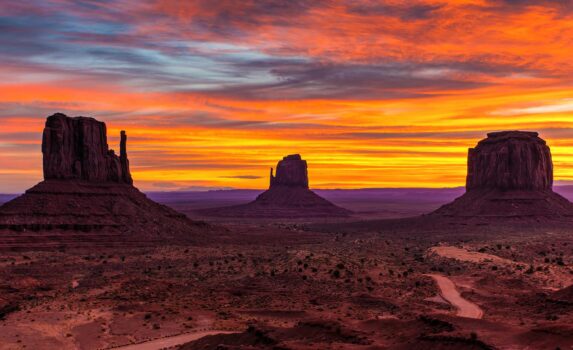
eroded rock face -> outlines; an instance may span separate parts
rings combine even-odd
[[[126,147],[126,135],[123,130],[121,134],[120,156],[116,155],[114,151],[109,149],[107,142],[106,124],[92,118],[82,117],[71,118],[61,113],[57,113],[47,118],[43,136],[42,148],[44,176],[44,180],[59,179],[74,179],[100,183],[117,183],[132,184],[133,180],[130,173]]]
[[[270,188],[278,186],[283,186],[309,188],[307,165],[307,162],[301,158],[300,154],[296,154],[292,155],[289,155],[283,158],[277,165],[276,172],[276,176],[274,176],[271,168],[270,183]]]
[[[553,168],[550,150],[543,139],[539,138],[537,132],[508,131],[489,133],[487,138],[480,141],[475,148],[468,149],[468,170],[466,188],[468,192],[481,189],[514,190],[551,190],[553,181]]]
[[[195,242],[203,238],[203,234],[214,230],[210,225],[192,221],[183,214],[149,199],[132,184],[126,147],[127,139],[125,132],[121,131],[120,156],[108,149],[105,124],[94,119],[82,117],[70,118],[62,114],[55,114],[48,118],[44,129],[42,149],[45,180],[29,189],[22,195],[0,206],[0,252],[4,249],[52,249],[57,246],[91,247],[131,246],[180,242]]]
[[[462,218],[466,224],[469,219],[475,220],[479,224],[489,224],[490,220],[499,219],[514,221],[532,220],[537,223],[543,220],[569,220],[573,215],[573,204],[552,190],[553,173],[550,149],[536,132],[505,131],[488,134],[487,138],[479,142],[476,147],[469,150],[466,193],[452,202],[441,207],[431,214],[444,217]]]

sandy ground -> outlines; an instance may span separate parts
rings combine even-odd
[[[227,334],[231,334],[236,332],[224,331],[203,331],[184,334],[159,339],[131,345],[113,348],[119,350],[158,350],[166,348],[173,347],[189,342],[197,340],[206,336],[214,335]]]
[[[429,276],[435,280],[440,290],[440,296],[457,309],[456,315],[460,317],[479,319],[483,317],[484,313],[482,309],[477,305],[463,298],[460,294],[455,285],[449,278],[440,275],[430,274]]]
[[[507,259],[501,258],[495,255],[484,253],[469,251],[465,249],[452,246],[437,246],[429,249],[429,253],[434,253],[442,257],[454,259],[462,261],[472,262],[476,263],[487,262],[492,262],[500,264],[512,264],[513,262]]]
[[[0,310],[5,310],[4,320],[0,320],[0,349],[72,349],[92,350],[113,348],[134,349],[154,349],[192,342],[190,349],[216,349],[219,344],[253,346],[263,341],[294,349],[340,348],[431,349],[483,349],[482,342],[497,349],[569,349],[573,344],[573,299],[554,295],[555,291],[571,285],[573,277],[573,237],[569,228],[531,232],[484,226],[446,226],[423,230],[416,226],[410,228],[373,226],[372,231],[363,233],[346,230],[312,231],[303,226],[252,223],[229,226],[229,230],[198,245],[94,249],[64,249],[45,251],[3,251],[0,256]],[[242,332],[203,337],[217,330]]]

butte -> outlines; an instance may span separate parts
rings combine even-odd
[[[47,118],[42,143],[44,180],[18,197],[0,207],[0,248],[21,248],[30,249],[62,246],[127,245],[146,245],[171,239],[182,241],[192,241],[210,228],[203,223],[193,221],[170,208],[150,200],[133,185],[127,154],[127,135],[121,131],[120,153],[118,157],[108,146],[105,123],[86,117],[71,118],[59,112]]]
[[[513,131],[491,132],[473,148],[468,150],[468,166],[466,184],[466,193],[452,202],[441,207],[430,215],[436,216],[466,218],[478,217],[485,218],[536,218],[564,218],[573,216],[573,204],[552,190],[553,180],[553,165],[550,149],[544,140],[540,138],[536,132]]]
[[[308,177],[307,162],[298,154],[285,156],[277,165],[275,177],[273,171],[271,167],[269,189],[262,193],[253,201],[247,204],[227,207],[208,209],[197,211],[201,214],[209,216],[224,217],[267,218],[301,218],[324,217],[345,217],[350,215],[351,211],[337,206],[310,190]]]

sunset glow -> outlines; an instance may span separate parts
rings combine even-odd
[[[40,137],[46,117],[56,112],[94,117],[107,123],[111,149],[119,149],[119,130],[127,130],[129,155],[135,184],[143,190],[166,190],[228,188],[266,188],[269,168],[286,154],[299,153],[308,161],[311,188],[418,187],[450,187],[464,185],[467,149],[491,131],[513,129],[538,131],[552,149],[556,180],[573,180],[573,1],[486,0],[442,1],[286,1],[268,0],[174,1],[40,0],[36,1],[0,1],[0,192],[21,192],[42,179]]]

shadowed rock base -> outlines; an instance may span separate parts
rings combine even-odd
[[[61,245],[84,246],[102,245],[109,246],[132,244],[144,245],[162,241],[167,238],[182,241],[192,241],[201,238],[200,233],[206,230],[206,224],[192,221],[185,216],[168,207],[149,200],[146,196],[133,186],[109,183],[93,183],[77,180],[46,180],[28,190],[25,194],[3,205],[0,211],[0,248],[22,247],[29,248],[47,248]]]
[[[226,217],[236,217],[279,218],[301,218],[324,217],[343,217],[348,216],[353,212],[337,206],[308,189],[299,187],[275,186],[270,189],[260,194],[255,201],[247,204],[235,206],[202,210],[198,212],[207,216]]]
[[[458,198],[451,203],[445,205],[431,214],[435,215],[464,218],[477,217],[500,218],[536,218],[573,217],[573,204],[560,195],[550,190],[528,191],[524,190],[502,191],[493,189],[489,190],[471,191]]]
[[[142,245],[165,242],[190,241],[200,239],[199,233],[208,231],[205,224],[192,221],[182,214],[152,201],[132,185],[133,181],[130,173],[127,152],[127,137],[125,132],[121,131],[120,152],[119,157],[108,147],[105,123],[87,117],[71,117],[58,113],[47,118],[42,141],[44,181],[31,188],[24,194],[0,206],[0,249],[39,249],[57,246],[87,246]]]

